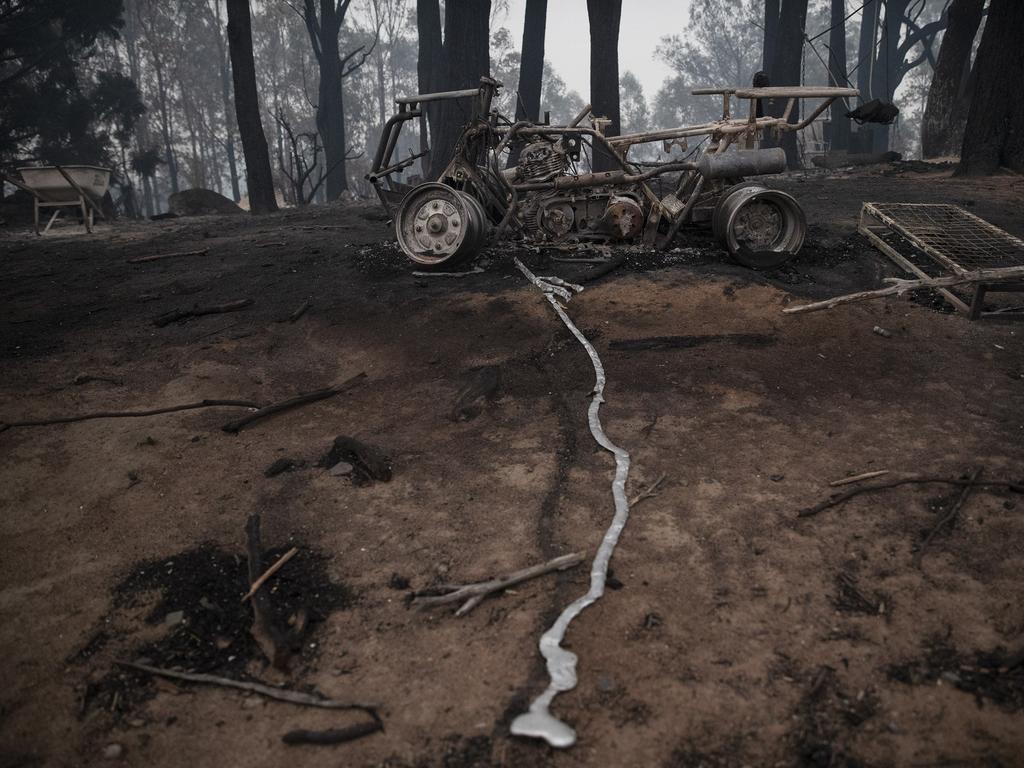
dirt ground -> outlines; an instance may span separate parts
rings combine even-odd
[[[445,766],[1010,766],[1024,764],[1023,496],[996,488],[976,489],[914,567],[915,550],[961,492],[946,485],[907,486],[860,497],[810,518],[796,513],[828,496],[830,481],[873,469],[956,477],[980,467],[983,479],[1024,479],[1024,326],[970,321],[921,300],[869,302],[801,316],[782,315],[786,303],[872,287],[894,270],[854,232],[861,200],[955,202],[1023,237],[1024,179],[966,181],[900,167],[836,178],[812,175],[779,181],[804,202],[812,228],[807,247],[793,264],[766,274],[731,265],[704,234],[671,254],[632,253],[624,267],[589,284],[568,310],[599,351],[608,373],[604,429],[632,454],[631,496],[665,475],[657,496],[636,505],[615,554],[609,592],[570,627],[567,644],[579,657],[579,686],[556,699],[555,713],[578,729],[579,743],[565,752],[509,736],[508,724],[547,683],[536,640],[564,605],[587,589],[587,566],[535,580],[487,600],[466,618],[409,609],[408,594],[441,582],[475,581],[577,550],[592,556],[611,517],[612,458],[593,443],[585,418],[594,375],[584,352],[498,246],[483,259],[484,272],[459,278],[412,276],[374,207],[350,204],[276,214],[101,225],[94,237],[1,229],[0,422],[172,405],[217,397],[269,403],[366,373],[353,390],[228,433],[220,428],[245,410],[214,407],[149,416],[8,429],[0,434],[0,767],[18,766]],[[385,730],[338,746],[288,746],[280,738],[292,729],[327,729],[367,720],[364,713],[306,708],[219,688],[160,681],[114,664],[141,658],[152,664],[278,684],[376,707]],[[301,551],[266,587],[281,626],[307,624],[288,673],[269,668],[249,634],[244,526],[259,511],[269,561],[293,545]],[[362,485],[317,464],[340,434],[355,437],[390,456],[392,480]],[[155,326],[153,319],[172,310],[253,298],[244,310]],[[457,396],[484,368],[499,375],[494,394],[456,415]],[[580,269],[525,252],[540,273],[579,277]],[[129,264],[129,258],[198,248],[207,254]],[[267,478],[264,470],[287,457],[293,469]],[[311,308],[293,323],[287,317],[308,299]]]

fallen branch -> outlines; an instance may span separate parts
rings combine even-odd
[[[911,280],[900,278],[888,278],[884,281],[891,284],[886,287],[876,290],[852,293],[813,303],[784,308],[782,313],[791,314],[809,312],[832,308],[841,304],[886,297],[894,295],[899,296],[907,291],[931,288],[943,288],[966,284],[1011,282],[1024,280],[1024,267],[1008,267],[1004,268],[968,272],[958,275],[933,278]]]
[[[383,731],[383,725],[376,715],[372,721],[354,724],[343,728],[318,731],[298,729],[285,733],[281,740],[286,744],[293,745],[309,744],[320,745],[331,745],[348,742],[379,731]]]
[[[241,602],[245,602],[251,598],[258,589],[299,551],[296,547],[293,547],[280,558],[252,583],[250,589],[242,599]]]
[[[629,506],[633,507],[644,500],[658,495],[657,490],[666,477],[667,476],[663,473],[654,483],[645,490],[633,497],[629,502]]]
[[[269,597],[266,592],[259,592],[255,587],[249,590],[252,595],[253,622],[250,632],[263,653],[275,668],[287,670],[291,655],[287,638],[273,626]],[[248,517],[245,530],[247,542],[248,576],[250,583],[254,585],[260,581],[262,565],[262,549],[260,533],[260,513],[255,513]]]
[[[361,372],[341,384],[294,397],[262,408],[241,418],[226,424],[222,427],[223,431],[236,434],[249,424],[272,415],[309,403],[325,399],[349,390],[366,376],[365,372]]]
[[[501,591],[509,587],[551,572],[565,570],[579,565],[584,559],[583,553],[573,553],[556,558],[545,563],[529,567],[492,580],[466,585],[447,585],[441,588],[447,592],[439,595],[426,593],[415,594],[411,604],[417,607],[424,608],[465,601],[463,605],[456,611],[455,616],[465,616],[489,594]]]
[[[126,263],[135,264],[173,258],[192,256],[203,256],[209,253],[208,249],[200,250],[175,252],[160,254],[128,259]]]
[[[154,318],[153,323],[158,327],[163,327],[171,323],[185,319],[213,314],[227,313],[243,309],[254,303],[252,299],[242,299],[220,305],[215,305],[204,307],[197,306],[189,309],[174,310]]]
[[[830,487],[836,487],[854,483],[888,474],[889,470],[879,470],[866,472],[829,482]]]
[[[0,433],[12,427],[23,427],[44,426],[107,418],[120,418],[143,417],[168,413],[210,407],[240,407],[254,409],[260,408],[258,403],[245,400],[221,399],[207,399],[197,402],[140,411],[103,411],[72,416],[58,417],[46,419],[6,422],[0,421]]]
[[[913,566],[920,569],[923,556],[925,551],[935,536],[945,525],[953,520],[959,512],[973,488],[982,471],[980,467],[974,469],[969,476],[967,484],[963,486],[959,496],[948,512],[939,519],[929,532],[913,557]]]
[[[873,485],[855,488],[842,493],[831,496],[826,500],[812,507],[800,511],[797,516],[801,518],[814,516],[823,511],[840,505],[857,495],[879,491],[907,484],[943,484],[964,486],[1002,488],[1018,493],[1024,493],[1024,483],[1009,481],[985,481],[975,482],[966,479],[924,476],[911,476]]]
[[[191,673],[159,668],[135,662],[115,661],[117,665],[157,676],[190,682],[238,689],[259,694],[268,698],[298,705],[337,710],[352,710],[366,712],[376,719],[377,713],[373,707],[324,698],[319,694],[312,694],[281,688],[277,688],[257,682],[240,681],[203,673]]]

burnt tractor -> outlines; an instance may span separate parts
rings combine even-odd
[[[764,147],[784,132],[804,129],[838,98],[857,96],[857,89],[832,87],[779,87],[700,89],[692,93],[722,97],[723,117],[711,123],[650,132],[605,137],[606,119],[592,115],[589,105],[567,126],[510,121],[491,107],[499,82],[483,77],[477,89],[420,95],[396,100],[400,110],[386,124],[368,178],[394,221],[398,245],[419,268],[449,269],[476,256],[492,238],[518,238],[537,245],[575,243],[639,243],[667,250],[685,225],[710,224],[717,239],[740,263],[757,268],[777,266],[798,253],[806,233],[805,213],[793,196],[766,186],[755,178],[784,172],[787,158],[780,146]],[[471,117],[451,151],[450,160],[435,181],[415,184],[398,180],[403,171],[438,149],[426,147],[426,111],[452,100],[472,100]],[[421,151],[397,162],[392,160],[402,127],[410,120],[420,120]],[[630,160],[631,148],[660,142],[667,154],[679,147],[679,158],[656,163]],[[789,122],[798,99],[824,100],[799,121]],[[762,115],[767,100],[785,100],[780,117]],[[750,102],[747,117],[732,117],[733,100]],[[614,170],[591,171],[598,156]]]

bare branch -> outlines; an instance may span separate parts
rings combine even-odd
[[[369,49],[364,52],[357,63],[352,65],[346,70],[344,65],[365,47],[362,45],[340,60],[342,71],[341,77],[345,78],[361,67],[372,54],[378,43],[380,36],[380,27],[378,26],[375,32],[374,37]]]

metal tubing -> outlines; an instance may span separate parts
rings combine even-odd
[[[568,125],[571,128],[577,127],[591,112],[593,104],[587,103],[584,107]]]
[[[672,242],[682,225],[685,221],[696,203],[703,188],[705,181],[704,177],[700,176],[684,207],[677,218],[671,225],[669,231],[660,244],[659,249],[666,250]]]
[[[515,191],[564,190],[603,185],[614,186],[640,183],[660,175],[671,172],[697,170],[697,164],[687,162],[669,164],[638,174],[629,175],[622,171],[613,171],[575,176],[561,176],[549,182],[535,182],[513,185]]]
[[[464,90],[423,94],[395,99],[396,104],[403,105],[422,104],[435,101],[474,97],[479,93],[479,88],[475,88]]]
[[[393,116],[386,122],[381,140],[377,149],[370,175],[377,174],[385,163],[389,162],[396,142],[398,133],[395,129],[396,124],[421,116],[420,110],[402,111]]]

